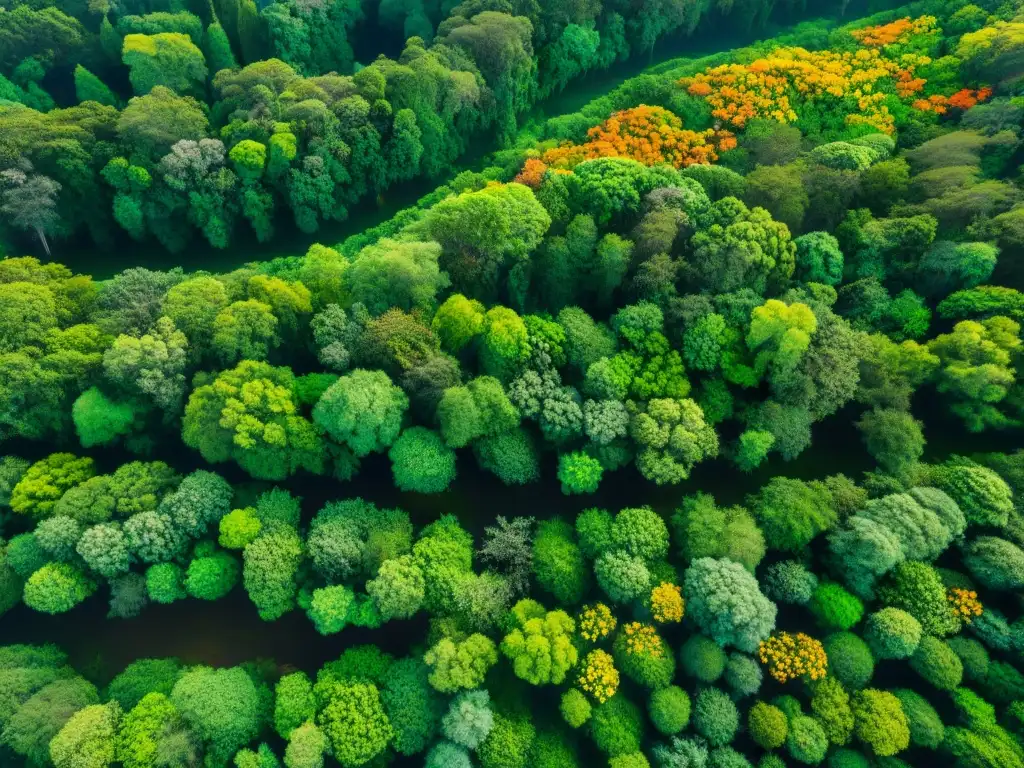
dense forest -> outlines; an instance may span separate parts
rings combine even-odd
[[[659,0],[635,2],[256,0],[66,0],[0,9],[0,591],[0,764],[33,768],[297,768],[420,765],[430,768],[904,768],[1024,768],[1024,209],[1024,8],[1019,1],[924,0],[852,19],[846,6]],[[298,641],[291,656],[214,664],[217,636],[172,656],[149,655],[142,631],[130,660],[76,652],[94,606],[130,634],[161,613],[239,604],[269,636],[294,615],[331,653],[325,660]],[[230,251],[246,226],[262,241],[345,218],[354,204],[416,178],[448,180],[391,219],[342,240],[226,272],[146,269],[132,254],[153,246],[179,253],[200,241]],[[755,38],[770,23],[783,31],[746,47],[656,63],[570,114],[538,117],[534,105],[592,72],[650,52],[657,41],[737,31]],[[59,264],[61,248],[84,244],[129,266],[106,280]],[[485,162],[448,178],[473,141],[489,144]]]
[[[52,238],[84,238],[107,250],[125,241],[155,241],[170,251],[183,251],[194,236],[226,249],[237,230],[248,229],[263,243],[283,224],[314,233],[324,221],[343,220],[354,203],[405,179],[442,176],[475,136],[487,134],[506,144],[531,106],[584,74],[650,51],[659,38],[719,27],[747,30],[805,10],[760,0],[711,5],[693,0],[538,2],[534,0],[444,0],[273,0],[143,0],[42,3],[16,1],[12,9],[0,9],[0,167],[4,176],[0,242],[38,237],[47,254]],[[355,61],[354,48],[366,46],[366,67]]]

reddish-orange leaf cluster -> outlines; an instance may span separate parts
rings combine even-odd
[[[899,96],[905,99],[921,91],[924,87],[927,81],[923,78],[915,77],[911,71],[907,70],[900,70],[896,75],[896,89]]]
[[[912,104],[913,108],[922,111],[933,112],[937,114],[945,114],[951,108],[966,110],[988,99],[993,91],[989,88],[985,87],[977,90],[963,89],[949,96],[945,96],[936,94],[924,99],[915,100]]]
[[[936,28],[936,18],[932,16],[923,16],[915,19],[907,17],[886,24],[866,27],[851,31],[851,36],[865,47],[881,47],[889,45],[905,43],[913,36],[929,33]]]
[[[585,160],[607,157],[625,157],[650,165],[666,163],[678,168],[696,164],[705,164],[717,161],[719,152],[736,147],[735,135],[728,131],[711,129],[699,132],[684,129],[680,118],[665,108],[643,105],[617,112],[601,124],[590,129],[586,143],[578,145],[569,143],[545,152],[542,158],[544,164],[557,168],[570,168]],[[529,171],[534,175],[539,166],[533,165]],[[522,173],[528,173],[525,166]]]

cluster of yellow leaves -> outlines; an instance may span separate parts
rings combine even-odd
[[[612,697],[617,690],[619,683],[619,672],[614,666],[612,656],[603,650],[597,649],[588,653],[584,659],[578,679],[579,687],[598,702],[603,703]]]
[[[866,27],[856,30],[852,30],[850,34],[857,42],[866,47],[883,47],[888,45],[901,44],[909,41],[912,37],[932,33],[937,27],[937,21],[935,17],[926,15],[913,19],[906,17],[886,24]]]
[[[595,642],[609,635],[616,627],[617,621],[608,606],[602,603],[598,603],[583,608],[577,618],[580,635],[589,642]]]
[[[685,610],[685,602],[681,594],[681,587],[667,582],[663,582],[652,589],[650,597],[651,614],[657,623],[677,623],[682,620]]]
[[[736,147],[735,136],[729,131],[708,129],[700,132],[684,129],[680,118],[662,107],[640,105],[633,108],[616,112],[601,124],[590,129],[585,143],[579,145],[567,143],[543,153],[542,160],[545,165],[560,168],[570,168],[586,160],[608,157],[622,157],[632,159],[648,165],[667,164],[680,168],[695,164],[707,164],[718,160],[718,153]]]
[[[798,120],[797,109],[804,103],[823,102],[823,107],[839,109],[849,113],[846,118],[848,124],[866,124],[886,133],[893,133],[894,119],[885,103],[884,87],[892,85],[901,98],[909,98],[924,87],[925,81],[914,74],[917,68],[931,62],[928,57],[913,53],[889,56],[873,44],[855,51],[810,51],[797,47],[781,47],[768,56],[746,64],[729,64],[713,67],[692,77],[682,78],[679,82],[691,95],[704,98],[712,108],[712,115],[741,129],[750,119],[759,118],[788,123]],[[917,34],[914,30],[930,30],[935,21],[930,16],[909,22],[910,35]],[[844,105],[829,103],[837,100],[854,100]]]
[[[760,644],[759,649],[759,657],[762,663],[766,664],[772,677],[783,683],[796,678],[803,678],[807,680],[819,680],[825,676],[827,668],[827,656],[821,642],[803,633],[792,634],[787,632],[779,632]]]
[[[951,604],[953,611],[959,618],[968,623],[971,623],[974,617],[980,616],[983,612],[983,608],[976,591],[959,588],[950,588],[947,592],[947,598]]]
[[[635,622],[623,625],[622,631],[625,637],[626,650],[631,654],[646,656],[659,659],[663,653],[663,641],[653,626]]]

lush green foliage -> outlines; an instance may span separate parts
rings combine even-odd
[[[0,458],[0,613],[29,627],[69,627],[108,597],[110,619],[238,607],[273,622],[344,650],[318,670],[306,656],[231,666],[143,657],[120,671],[89,663],[80,676],[54,646],[0,647],[0,763],[65,768],[382,766],[396,756],[438,768],[559,768],[605,761],[617,768],[775,768],[785,765],[1023,768],[1024,626],[1017,594],[1024,585],[1024,453],[951,454],[1016,448],[1024,421],[1019,263],[1023,258],[1021,3],[973,5],[929,0],[853,22],[811,22],[743,50],[663,63],[572,114],[516,126],[536,102],[672,33],[792,20],[794,4],[389,2],[216,0],[208,7],[129,2],[18,3],[0,13],[0,441],[26,456]],[[242,224],[264,243],[283,227],[310,233],[402,181],[445,173],[477,137],[495,134],[504,148],[386,221],[341,243],[220,273],[130,268],[101,281],[15,252],[74,237],[120,254],[127,239],[181,251],[197,232],[216,249],[238,245]]]

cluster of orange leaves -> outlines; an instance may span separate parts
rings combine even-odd
[[[707,164],[718,160],[718,153],[736,147],[735,136],[729,131],[716,130],[696,131],[686,130],[680,118],[662,107],[640,105],[633,108],[616,112],[601,124],[590,129],[585,143],[579,145],[570,143],[548,150],[541,158],[544,165],[559,168],[570,168],[586,160],[608,157],[622,157],[636,160],[646,165],[667,164],[680,168],[695,164]],[[540,166],[533,164],[530,171],[535,175]]]
[[[913,83],[918,90],[925,83],[915,84],[914,69],[929,62],[927,57],[916,54],[904,54],[895,59],[888,58],[877,49],[863,48],[853,52],[820,51],[813,52],[797,47],[784,47],[776,50],[769,56],[747,64],[728,64],[711,68],[694,76],[683,78],[678,83],[692,95],[704,98],[709,104],[715,117],[741,128],[751,119],[760,118],[789,123],[798,120],[796,109],[801,103],[851,98],[856,99],[857,110],[846,117],[848,124],[867,124],[882,132],[892,133],[895,126],[893,117],[884,103],[886,95],[877,88],[886,81],[898,80],[903,83]]]
[[[650,605],[652,616],[657,623],[678,623],[682,621],[685,611],[685,602],[682,596],[680,587],[668,582],[663,582],[653,588],[650,597]]]
[[[866,47],[880,47],[907,42],[911,37],[929,33],[936,29],[936,18],[932,16],[922,16],[915,19],[905,17],[886,24],[866,27],[851,31],[851,35],[857,42]]]
[[[947,598],[951,605],[954,614],[967,623],[971,623],[973,619],[983,613],[983,608],[976,591],[959,588],[949,588],[947,594]]]
[[[624,633],[626,649],[630,654],[647,656],[653,658],[660,658],[663,654],[663,641],[653,626],[635,622],[623,625],[622,632]]]
[[[966,110],[988,99],[993,92],[988,86],[977,90],[973,90],[965,88],[949,96],[933,95],[925,99],[915,100],[912,104],[913,108],[922,111],[933,112],[937,114],[945,114],[951,108]]]
[[[825,676],[827,669],[827,656],[821,642],[803,633],[792,634],[784,631],[776,634],[759,645],[759,657],[762,663],[766,664],[772,677],[782,683],[797,678],[808,680],[819,680]]]

